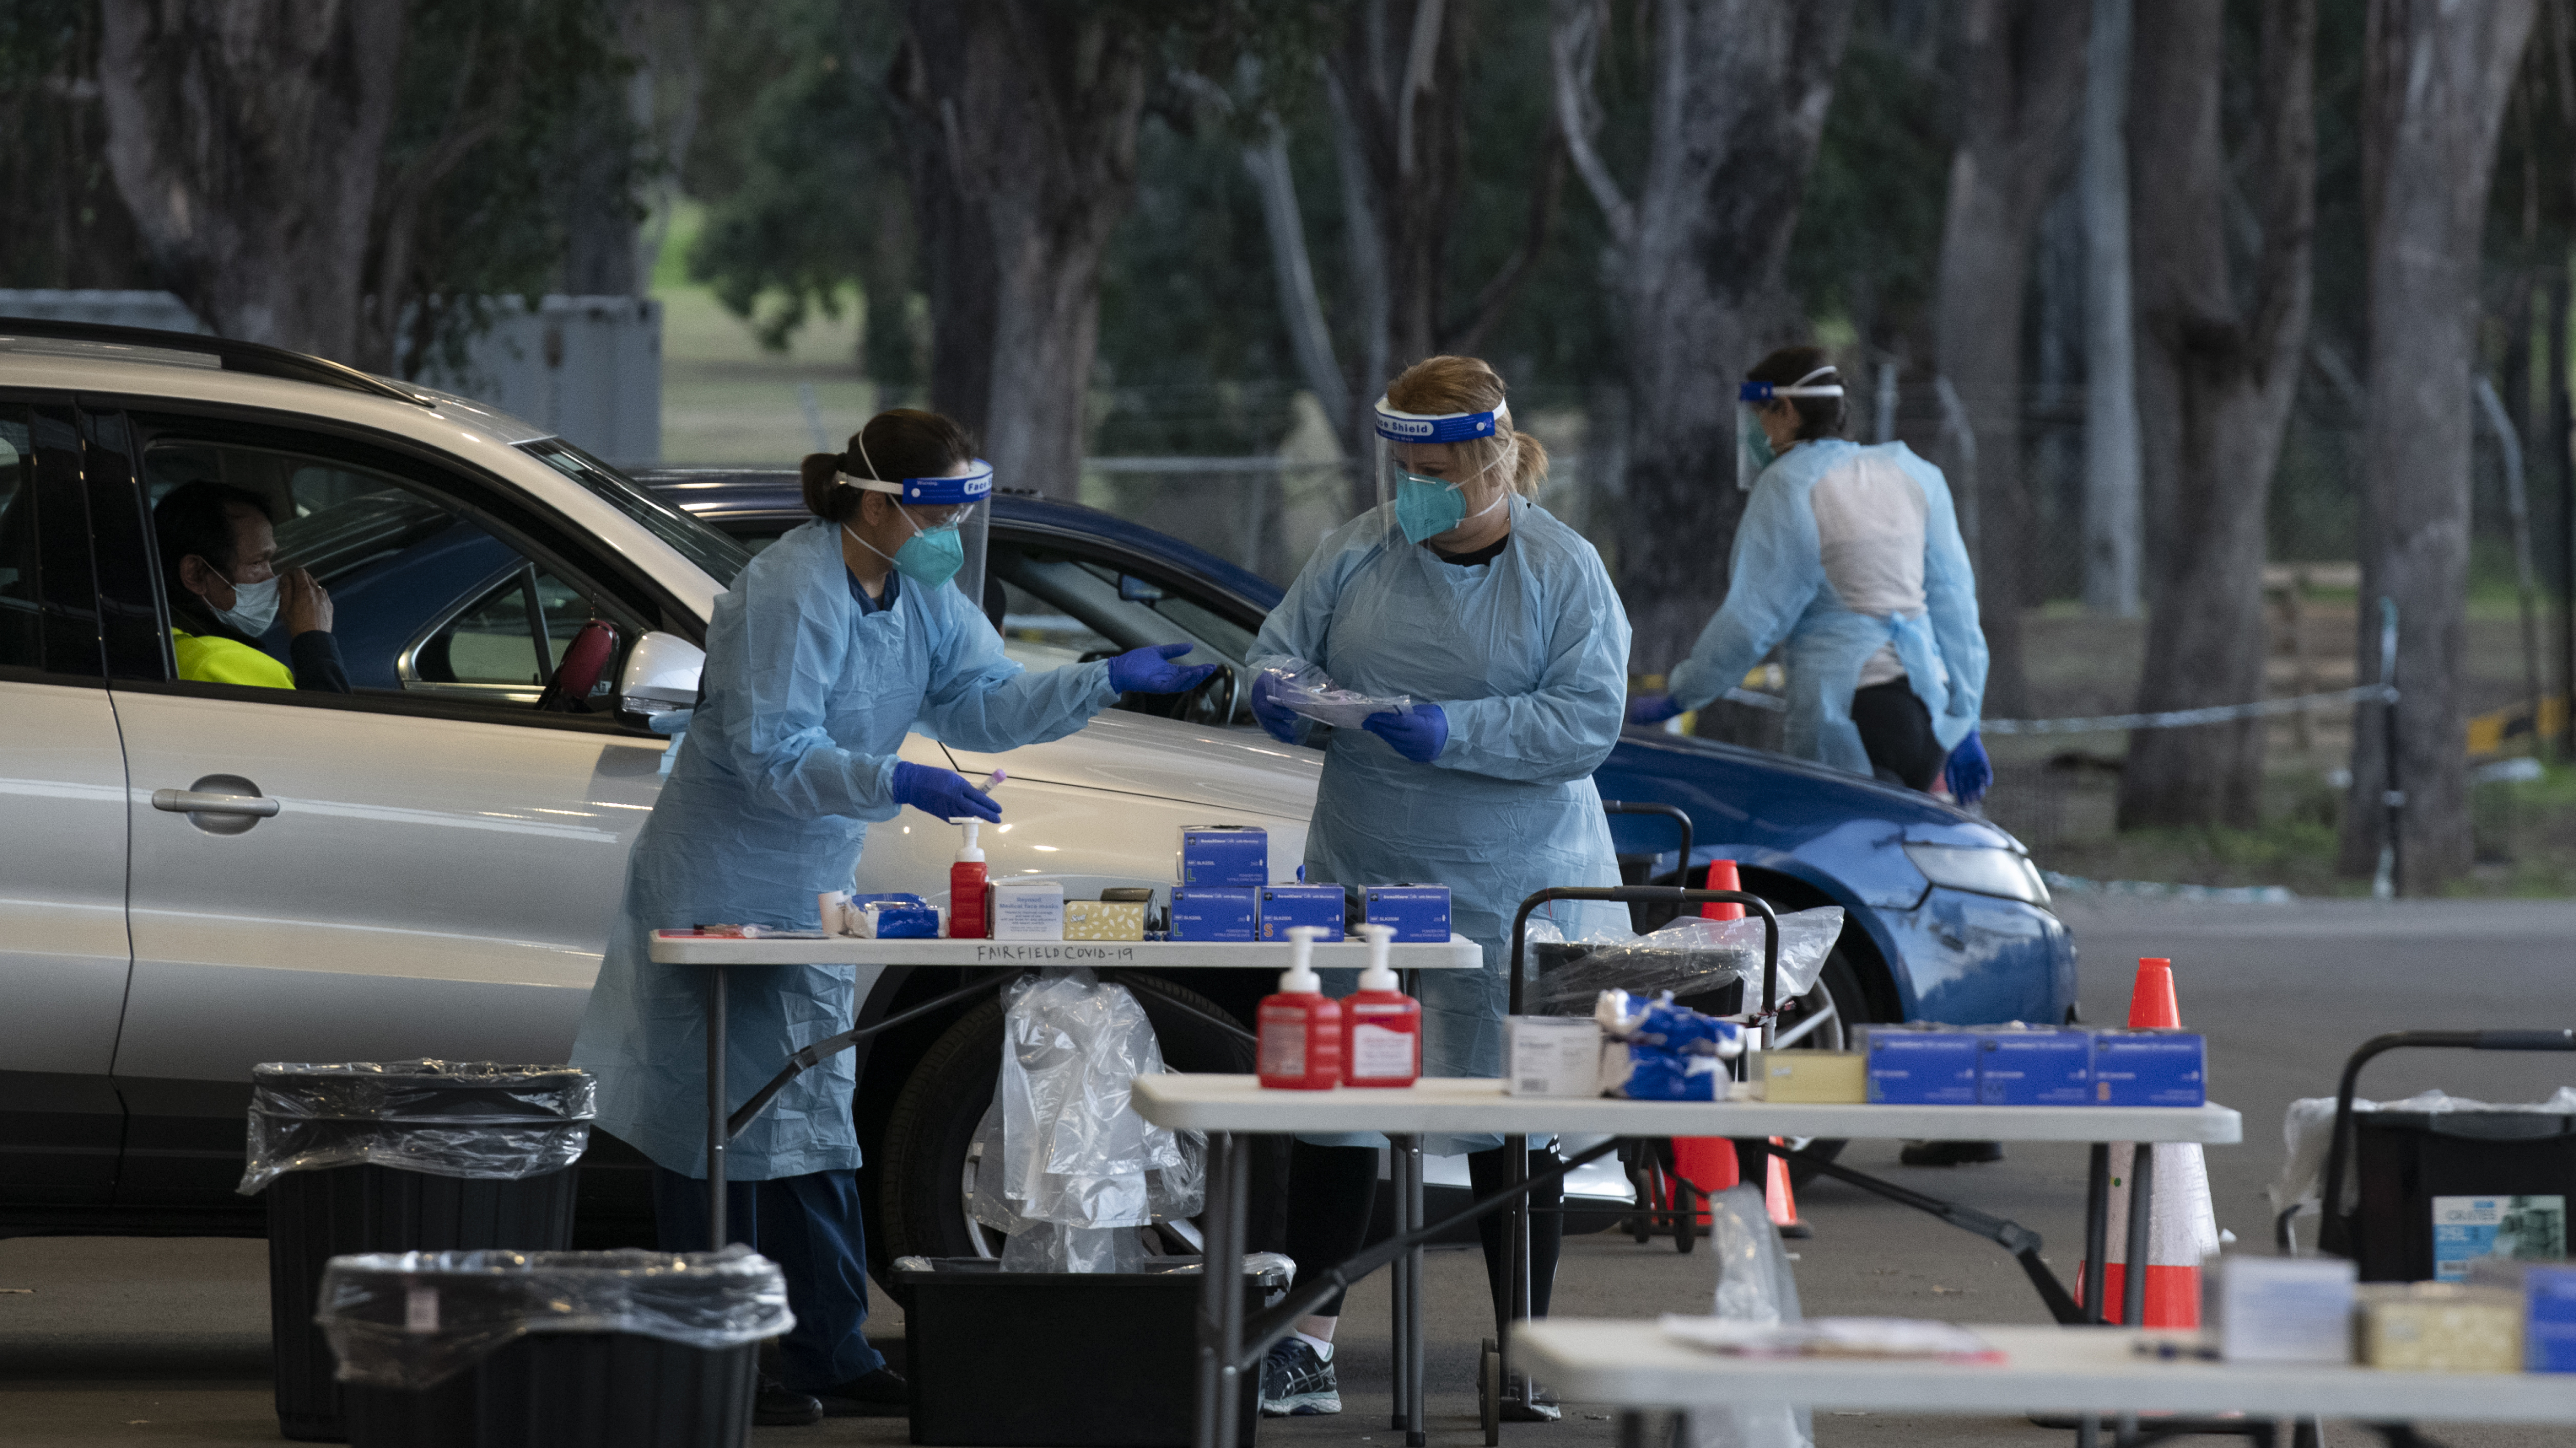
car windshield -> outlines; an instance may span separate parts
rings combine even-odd
[[[653,495],[605,463],[561,439],[544,439],[519,445],[523,450],[543,461],[645,527],[727,589],[751,557],[738,541]]]

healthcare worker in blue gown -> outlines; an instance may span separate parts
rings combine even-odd
[[[1543,446],[1513,427],[1502,379],[1479,359],[1441,355],[1412,366],[1390,385],[1376,413],[1392,500],[1327,536],[1265,623],[1253,653],[1302,659],[1345,689],[1414,703],[1331,733],[1305,852],[1305,879],[1353,885],[1417,881],[1450,887],[1454,929],[1483,947],[1482,971],[1422,971],[1424,1075],[1494,1077],[1501,1073],[1510,925],[1523,899],[1547,886],[1615,886],[1620,879],[1593,774],[1620,732],[1631,631],[1596,550],[1532,500],[1548,464]],[[1378,1137],[1301,1139],[1291,1149],[1288,1253],[1302,1263],[1345,1260],[1364,1242],[1376,1185]],[[1334,1300],[1277,1345],[1263,1367],[1261,1409],[1272,1416],[1340,1411],[1330,1341],[1341,1304]],[[1464,1152],[1480,1195],[1511,1179],[1500,1137],[1429,1139],[1433,1154]],[[1281,704],[1275,673],[1257,677],[1251,705],[1262,725],[1283,741],[1308,737],[1316,727]],[[1545,1315],[1561,1217],[1534,1217],[1532,1307]],[[1620,915],[1613,907],[1563,906],[1555,919],[1570,939]],[[1498,1304],[1507,1293],[1500,1219],[1486,1218],[1484,1248]],[[1512,1401],[1512,1417],[1554,1418],[1553,1404]],[[1552,1150],[1532,1153],[1535,1168],[1553,1164]]]
[[[991,470],[956,423],[927,411],[897,410],[873,418],[843,454],[808,455],[801,470],[805,503],[816,516],[759,554],[714,605],[700,703],[630,859],[623,902],[571,1059],[598,1077],[598,1125],[651,1157],[660,1247],[691,1252],[707,1247],[704,1074],[706,996],[703,971],[649,960],[648,932],[717,922],[815,929],[820,892],[849,888],[868,828],[910,805],[937,819],[1000,818],[996,802],[953,772],[898,760],[896,750],[917,719],[940,739],[980,753],[1065,737],[1125,692],[1187,690],[1213,670],[1175,665],[1173,644],[1036,674],[1009,660],[986,614],[950,584],[964,556],[955,518],[990,495]],[[867,1309],[851,1055],[841,1053],[797,1080],[727,1150],[730,1235],[780,1263],[797,1324],[782,1344],[780,1381],[762,1383],[760,1422],[809,1423],[824,1415],[901,1411],[906,1386],[861,1335]],[[727,1091],[738,1104],[774,1075],[794,1050],[852,1028],[852,968],[802,965],[729,973]]]
[[[1927,793],[1939,785],[1964,804],[1983,795],[1992,773],[1976,731],[1988,666],[1971,567],[1942,472],[1898,442],[1862,447],[1842,438],[1844,388],[1820,348],[1781,348],[1751,370],[1740,399],[1738,481],[1752,490],[1734,539],[1727,595],[1686,659],[1670,672],[1668,694],[1640,696],[1629,708],[1632,723],[1657,723],[1720,698],[1773,649],[1785,643],[1788,705],[1785,752]]]

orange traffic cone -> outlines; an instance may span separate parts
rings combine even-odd
[[[1741,891],[1742,887],[1736,862],[1729,860],[1715,860],[1709,865],[1703,889]],[[1700,907],[1701,918],[1723,921],[1742,919],[1745,915],[1744,906],[1734,902],[1704,902]]]
[[[1740,1169],[1732,1141],[1724,1138],[1676,1138],[1672,1141],[1676,1173],[1712,1196],[1741,1182]],[[1734,861],[1714,861],[1709,867],[1703,888],[1733,890],[1742,888]],[[1699,906],[1702,918],[1723,920],[1743,918],[1743,906],[1729,902],[1709,902]],[[1696,1218],[1703,1227],[1711,1223],[1707,1196],[1701,1198]]]
[[[1787,1163],[1784,1157],[1775,1153],[1766,1155],[1767,1168],[1764,1192],[1766,1211],[1769,1220],[1785,1237],[1800,1238],[1812,1236],[1812,1229],[1798,1219]],[[1769,1140],[1774,1147],[1786,1146],[1782,1138],[1774,1137]]]
[[[2161,1328],[2196,1328],[2200,1324],[2200,1263],[2220,1248],[2201,1147],[2194,1143],[2155,1144],[2152,1207],[2141,1326]],[[2125,1260],[2134,1144],[2113,1144],[2104,1279],[2105,1321],[2122,1321],[2128,1264]],[[2179,1029],[2181,1022],[2169,958],[2141,958],[2127,1021],[2132,1029]]]

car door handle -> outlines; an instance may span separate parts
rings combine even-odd
[[[150,800],[155,809],[175,813],[252,818],[267,818],[279,815],[280,805],[276,799],[262,796],[247,796],[165,788],[154,791]]]

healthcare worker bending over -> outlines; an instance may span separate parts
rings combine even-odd
[[[1752,492],[1734,540],[1728,593],[1686,660],[1670,673],[1670,694],[1639,697],[1629,708],[1632,723],[1655,723],[1715,701],[1784,640],[1788,681],[1786,752],[1929,793],[1942,780],[1963,804],[1981,796],[1992,776],[1976,731],[1989,658],[1979,625],[1973,575],[1941,471],[1896,442],[1864,447],[1842,439],[1843,388],[1821,349],[1791,346],[1763,359],[1742,389],[1737,480]]]
[[[1009,659],[983,611],[950,584],[964,556],[955,518],[990,496],[991,472],[957,424],[928,412],[897,410],[874,417],[845,452],[804,458],[803,499],[816,516],[758,555],[714,606],[702,693],[671,774],[631,854],[622,906],[571,1059],[599,1077],[598,1124],[652,1158],[659,1245],[668,1252],[705,1250],[704,974],[648,959],[648,931],[716,922],[815,929],[820,892],[849,887],[868,827],[910,805],[938,819],[1000,817],[997,804],[954,772],[898,760],[897,748],[916,719],[962,749],[996,751],[1070,735],[1123,691],[1174,692],[1195,685],[1211,668],[1175,666],[1170,645],[1033,675]],[[782,1343],[783,1382],[763,1382],[757,1421],[802,1424],[826,1415],[901,1410],[907,1389],[861,1334],[868,1307],[849,1054],[802,1075],[728,1150],[731,1233],[781,1265],[797,1325]],[[728,1092],[739,1103],[772,1077],[795,1050],[853,1026],[853,969],[805,965],[730,972]]]
[[[1306,880],[1354,885],[1419,881],[1451,887],[1454,929],[1483,947],[1483,970],[1421,972],[1426,1076],[1499,1076],[1510,924],[1523,899],[1548,885],[1610,886],[1620,881],[1593,774],[1620,731],[1630,627],[1594,548],[1531,500],[1548,466],[1543,446],[1513,427],[1502,380],[1480,360],[1442,355],[1408,368],[1377,405],[1382,487],[1394,497],[1325,539],[1261,629],[1255,656],[1290,656],[1318,666],[1345,690],[1418,701],[1331,734],[1305,853]],[[1377,1178],[1377,1137],[1300,1139],[1291,1149],[1288,1252],[1300,1262],[1344,1261],[1364,1244]],[[1341,1304],[1336,1299],[1273,1349],[1261,1375],[1261,1409],[1272,1416],[1340,1411],[1330,1343]],[[1433,1154],[1465,1152],[1478,1194],[1500,1189],[1511,1171],[1499,1137],[1429,1139]],[[1281,704],[1276,674],[1262,673],[1251,696],[1254,714],[1275,737],[1293,741],[1316,727]],[[1551,1213],[1533,1217],[1533,1311],[1545,1316],[1562,1219]],[[1496,1301],[1508,1293],[1500,1218],[1480,1222]],[[1598,907],[1565,907],[1558,922],[1571,938],[1612,916]],[[1514,1401],[1510,1417],[1554,1419],[1552,1404]]]

